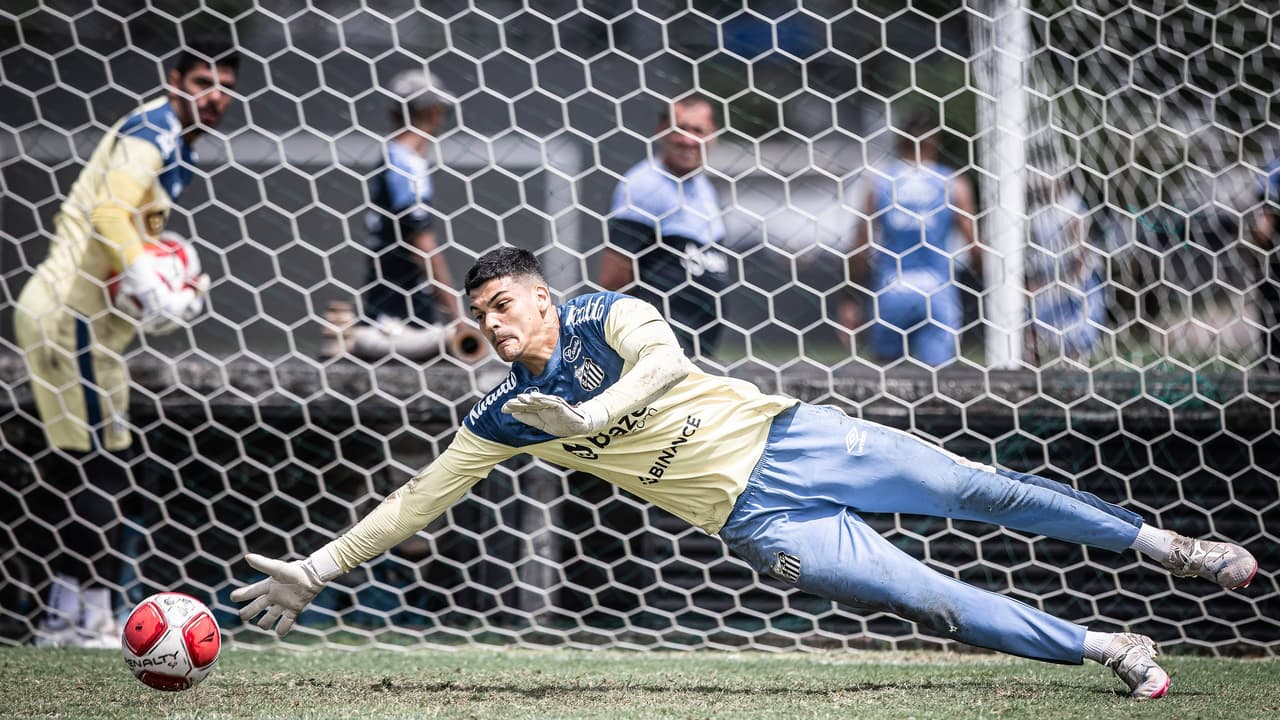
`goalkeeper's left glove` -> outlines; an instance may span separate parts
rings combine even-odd
[[[557,437],[568,437],[588,434],[603,428],[610,420],[609,412],[602,402],[597,399],[588,400],[576,406],[571,405],[559,396],[544,394],[536,390],[527,390],[505,403],[501,411],[511,415],[518,421]]]
[[[339,574],[339,569],[326,549],[322,549],[307,559],[289,562],[250,553],[245,558],[251,567],[267,574],[267,578],[233,591],[230,597],[235,602],[252,601],[238,612],[242,620],[248,621],[264,610],[266,611],[256,624],[265,631],[276,625],[276,634],[281,638],[290,631],[297,617],[324,587],[326,582]]]

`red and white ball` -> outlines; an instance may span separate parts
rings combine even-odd
[[[201,264],[194,245],[187,239],[172,231],[165,231],[156,238],[143,243],[143,250],[153,258],[155,270],[161,282],[171,290],[175,290],[194,285],[202,272]],[[109,294],[116,307],[132,317],[140,319],[143,315],[143,310],[138,300],[126,292],[122,292],[118,274],[108,281]]]
[[[144,599],[130,613],[123,630],[122,647],[125,663],[140,681],[153,688],[170,691],[184,690],[195,686],[213,670],[219,655],[221,646],[220,630],[215,618],[207,606],[189,595],[172,592],[161,592]]]

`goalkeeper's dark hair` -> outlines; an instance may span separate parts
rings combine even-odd
[[[503,277],[534,277],[545,284],[545,278],[538,260],[530,251],[510,246],[504,246],[488,253],[478,259],[467,273],[464,285],[468,295],[477,288],[492,280]]]
[[[185,45],[174,66],[179,76],[184,76],[195,67],[212,65],[227,67],[238,73],[241,57],[228,35],[207,35],[194,38]]]

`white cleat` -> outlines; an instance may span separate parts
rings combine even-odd
[[[104,629],[92,633],[85,630],[78,630],[79,640],[79,647],[91,648],[91,650],[120,650],[120,628],[115,628],[114,630]]]
[[[1148,637],[1132,633],[1118,633],[1107,647],[1103,664],[1114,671],[1117,675],[1130,689],[1129,697],[1139,700],[1157,699],[1166,696],[1171,683],[1170,675],[1153,659],[1158,653],[1157,645]]]
[[[70,623],[52,623],[41,621],[34,634],[34,646],[43,648],[74,647],[79,646],[79,638],[78,629]]]
[[[1242,546],[1232,543],[1204,541],[1179,535],[1173,541],[1169,556],[1161,564],[1176,577],[1199,577],[1214,582],[1225,589],[1232,590],[1248,587],[1258,571],[1258,561]]]
[[[92,649],[103,649],[120,650],[122,646],[122,629],[114,619],[93,629],[77,628],[78,642],[78,647]]]

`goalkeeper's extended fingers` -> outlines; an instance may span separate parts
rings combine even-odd
[[[271,604],[270,597],[266,594],[262,594],[251,603],[239,610],[238,614],[242,621],[249,621],[265,609]]]
[[[528,413],[534,413],[549,409],[561,409],[572,410],[571,406],[563,399],[557,396],[538,393],[523,393],[505,403],[502,409],[505,414],[515,414],[519,412]]]
[[[246,562],[253,568],[272,577],[276,577],[284,573],[288,568],[291,563],[254,553],[250,553],[245,556]]]
[[[270,583],[273,582],[273,578],[267,578],[249,585],[233,590],[230,596],[231,600],[235,602],[244,602],[260,596],[264,596],[268,591]]]
[[[550,407],[540,399],[520,395],[506,402],[502,408],[502,412],[513,415],[520,413],[534,412]]]
[[[279,622],[276,628],[276,632],[277,636],[283,638],[292,628],[297,616],[293,611],[285,610],[282,614]]]
[[[520,423],[545,432],[549,432],[545,423],[541,421],[538,415],[529,413],[513,413],[512,417]]]
[[[272,627],[281,616],[284,611],[283,605],[275,604],[271,604],[268,608],[266,613],[257,622],[258,627],[264,630],[270,630]]]

